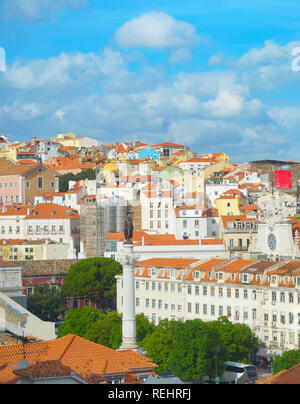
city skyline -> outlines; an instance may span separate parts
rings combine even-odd
[[[297,14],[300,6],[293,1],[260,2],[241,5],[236,1],[214,3],[206,1],[165,2],[115,1],[111,3],[82,0],[40,1],[13,1],[1,0],[0,5],[0,46],[5,50],[7,60],[6,71],[0,73],[0,133],[6,133],[12,141],[21,141],[31,136],[50,138],[61,132],[73,132],[80,136],[92,136],[101,143],[130,141],[139,139],[147,143],[155,144],[162,140],[188,144],[199,153],[221,151],[228,152],[237,163],[261,159],[297,160],[297,131],[299,111],[298,91],[300,80],[298,65],[299,29],[297,25]]]

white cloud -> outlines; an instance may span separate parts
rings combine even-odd
[[[179,48],[181,49],[176,49],[176,50],[172,52],[169,58],[169,63],[172,64],[182,63],[182,62],[186,63],[190,63],[192,58],[190,49],[184,48]]]
[[[8,84],[13,88],[26,90],[44,87],[48,87],[49,91],[62,85],[72,85],[77,86],[106,76],[110,76],[116,72],[120,73],[123,68],[124,71],[124,63],[120,54],[109,49],[105,49],[101,54],[94,53],[84,54],[79,52],[73,53],[62,53],[58,56],[47,59],[38,59],[26,63],[20,60],[17,61],[7,68],[4,76]]]
[[[204,108],[208,111],[211,116],[225,118],[234,116],[240,114],[243,110],[245,98],[241,96],[233,93],[227,90],[221,90],[218,94],[215,100],[211,100],[203,104]]]
[[[127,22],[115,32],[115,38],[118,45],[123,48],[148,47],[146,48],[162,49],[192,47],[199,43],[200,38],[196,33],[195,28],[190,24],[183,21],[177,21],[172,17],[165,13],[159,12],[151,12],[153,13],[144,14]]]
[[[109,48],[97,53],[64,53],[54,58],[25,61],[19,60],[8,66],[8,70],[0,75],[0,132],[6,132],[12,140],[23,140],[26,133],[38,136],[51,137],[62,131],[68,131],[96,138],[103,142],[139,139],[146,142],[157,143],[164,139],[178,143],[185,143],[200,152],[220,150],[229,153],[233,161],[253,160],[261,156],[277,158],[283,149],[287,156],[295,150],[299,112],[298,108],[289,110],[279,106],[269,107],[252,92],[253,87],[252,76],[248,76],[243,70],[197,72],[169,75],[160,67],[153,67],[143,64],[143,69],[136,72],[128,70],[125,55]]]
[[[224,59],[223,53],[217,53],[219,54],[212,55],[209,59],[208,64],[214,66],[215,66],[219,65],[223,63]]]
[[[5,18],[10,19],[21,19],[38,20],[45,17],[53,17],[55,13],[67,7],[75,8],[80,8],[88,5],[89,4],[88,0],[3,0],[1,9],[3,14]]]

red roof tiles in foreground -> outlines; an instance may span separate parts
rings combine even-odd
[[[82,378],[87,379],[93,374],[97,377],[114,374],[125,374],[143,370],[151,371],[158,367],[147,358],[131,350],[121,351],[116,351],[106,347],[89,341],[74,335],[70,334],[66,336],[52,341],[41,342],[23,345],[0,346],[0,383],[11,383],[16,382],[16,376],[13,372],[21,360],[27,360],[31,366],[40,362],[55,361],[59,361],[59,371],[65,373],[67,367],[69,368]],[[32,371],[37,372],[52,372],[51,366],[55,367],[57,363],[50,366],[39,365]]]
[[[300,364],[298,364],[293,367],[287,370],[284,370],[270,377],[257,381],[256,384],[300,384]]]

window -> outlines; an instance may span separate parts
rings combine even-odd
[[[38,180],[38,188],[41,189],[43,188],[43,178],[39,177]]]
[[[238,300],[239,296],[239,289],[235,289],[235,298],[237,298]]]
[[[223,316],[223,306],[219,306],[219,317]]]
[[[188,303],[188,313],[191,313],[192,311],[192,304],[190,303]]]
[[[284,303],[285,301],[285,293],[284,292],[280,292],[280,302]]]
[[[213,305],[211,305],[211,315],[214,316],[215,314],[215,306]]]
[[[231,297],[231,288],[227,288],[227,297]]]
[[[207,296],[207,286],[203,286],[203,296]]]
[[[190,285],[188,285],[188,294],[192,294],[192,286]]]
[[[244,299],[248,299],[248,290],[245,289],[244,292]]]
[[[215,287],[211,287],[210,289],[211,293],[211,296],[214,297],[215,295]]]
[[[207,315],[207,304],[204,304],[203,307],[203,314],[206,315]]]

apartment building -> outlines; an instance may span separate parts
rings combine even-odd
[[[29,214],[24,219],[24,230],[25,238],[29,240],[38,240],[44,238],[48,238],[53,241],[63,244],[69,244],[72,237],[76,251],[79,251],[80,247],[80,215],[76,210],[63,206],[50,203],[43,203],[35,206]]]
[[[33,205],[13,205],[9,206],[3,206],[0,210],[0,233],[2,239],[25,239],[25,234],[24,223],[23,219],[31,212],[34,207]]]
[[[206,210],[204,205],[183,205],[175,208],[176,226],[176,239],[197,239],[212,238],[212,237],[219,238],[219,218],[217,209],[212,209]]]
[[[300,261],[275,261],[211,258],[203,260],[172,258],[154,258],[140,261],[136,264],[135,281],[135,294],[136,312],[145,314],[149,320],[156,324],[163,319],[186,321],[190,319],[201,319],[205,321],[212,321],[224,316],[234,323],[240,323],[248,325],[271,354],[279,354],[286,350],[300,349]],[[123,293],[122,284],[122,274],[117,277],[117,312],[122,312]]]
[[[42,164],[20,164],[4,159],[0,159],[0,205],[5,206],[13,203],[22,204],[33,204],[35,196],[41,193],[50,192],[58,192],[58,181],[59,175],[58,173]]]

